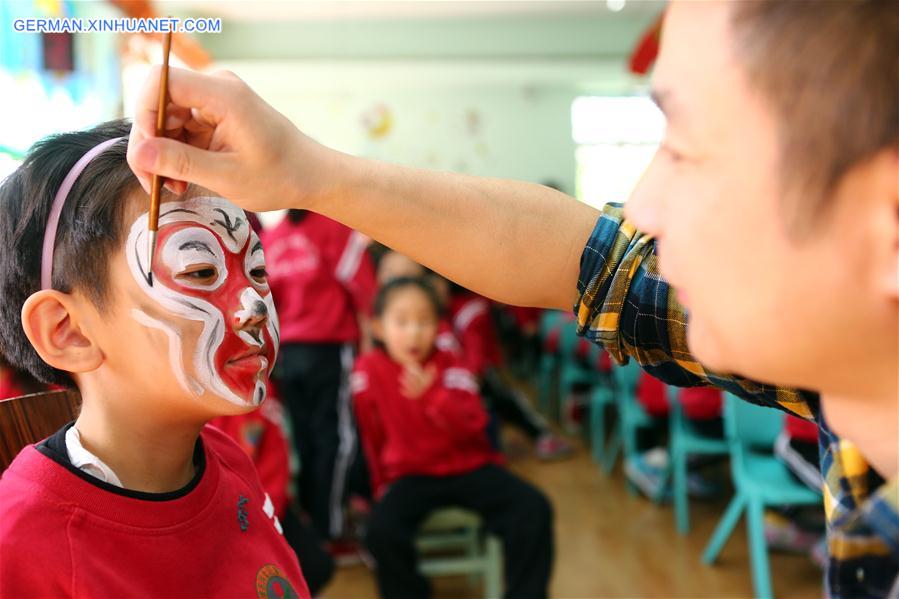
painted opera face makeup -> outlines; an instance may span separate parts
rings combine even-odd
[[[145,326],[162,330],[168,336],[171,367],[181,386],[190,394],[198,397],[207,392],[240,406],[257,406],[264,400],[268,375],[274,363],[279,343],[279,325],[271,293],[265,278],[265,263],[261,243],[250,227],[243,211],[220,197],[198,197],[189,200],[163,203],[160,210],[158,241],[152,284],[147,279],[147,212],[133,223],[125,247],[128,267],[141,290],[163,310],[132,309],[132,317]],[[194,339],[196,327],[185,327],[183,319],[203,323],[198,338]],[[183,355],[190,346],[196,347],[192,356]]]

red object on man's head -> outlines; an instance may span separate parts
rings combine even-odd
[[[629,70],[633,73],[640,75],[645,75],[653,65],[659,53],[659,45],[664,11],[641,37],[634,49],[629,60]]]

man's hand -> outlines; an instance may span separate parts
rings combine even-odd
[[[400,379],[402,395],[409,399],[416,400],[420,398],[424,393],[433,384],[436,374],[436,367],[432,364],[423,369],[419,364],[406,364]]]
[[[169,102],[163,139],[155,137],[160,68],[156,67],[150,73],[139,95],[128,150],[128,161],[144,188],[148,190],[153,172],[166,177],[168,188],[177,193],[183,192],[189,182],[196,183],[218,193],[246,209],[257,211],[304,207],[307,200],[322,193],[337,153],[324,147],[302,134],[292,123],[263,100],[238,77],[227,71],[210,75],[174,68],[169,73]]]

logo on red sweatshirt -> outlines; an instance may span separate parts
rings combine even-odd
[[[248,519],[248,515],[246,507],[248,500],[245,496],[239,495],[237,506],[238,517],[238,521],[240,528],[242,532],[246,532],[249,523]]]
[[[278,567],[272,564],[267,564],[258,571],[256,583],[257,595],[259,599],[298,599],[298,595],[290,583],[278,568]]]

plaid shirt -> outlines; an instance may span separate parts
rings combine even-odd
[[[605,347],[620,364],[633,357],[652,375],[671,385],[688,387],[712,384],[754,403],[779,408],[804,418],[814,420],[819,426],[820,464],[825,484],[822,490],[828,525],[829,564],[826,579],[829,594],[833,597],[868,597],[899,596],[899,478],[886,483],[867,463],[852,442],[840,438],[830,430],[821,413],[819,395],[806,391],[774,387],[738,377],[713,373],[705,369],[689,352],[686,341],[687,315],[658,271],[654,242],[651,236],[640,233],[624,218],[621,204],[607,204],[604,209],[582,254],[578,284],[579,297],[574,309],[580,334]]]

